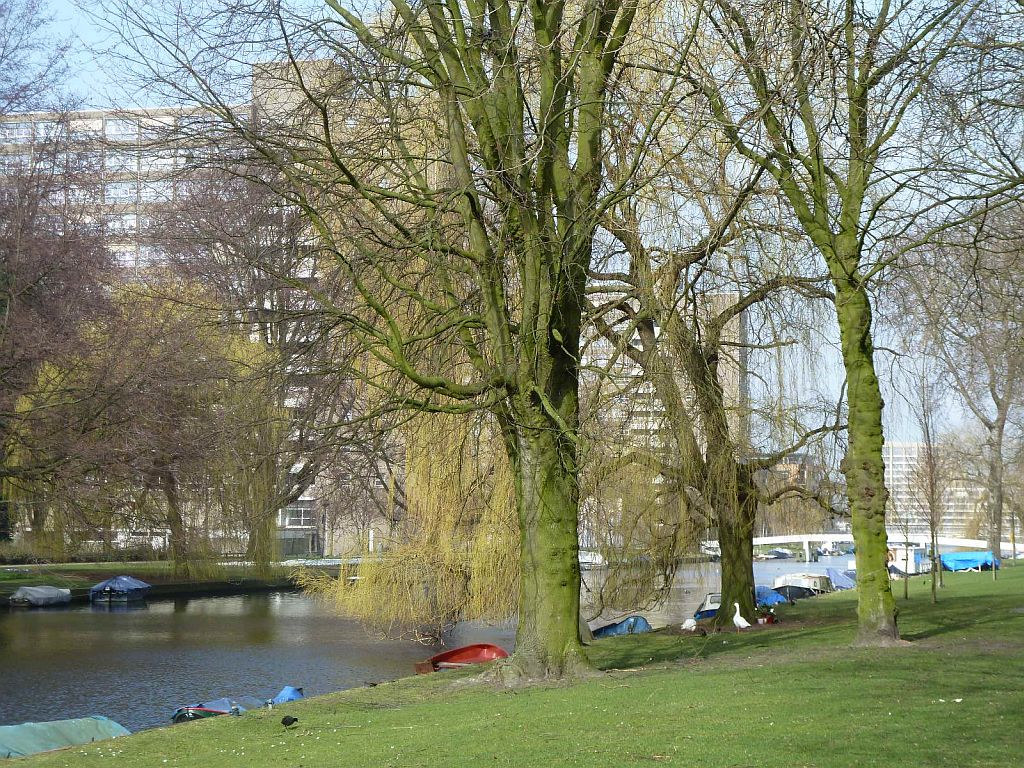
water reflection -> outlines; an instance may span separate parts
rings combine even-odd
[[[267,699],[287,683],[305,687],[308,696],[412,674],[413,664],[436,651],[416,643],[384,640],[367,634],[356,622],[336,616],[319,603],[298,593],[267,593],[263,594],[149,601],[143,610],[95,611],[86,604],[59,611],[40,610],[0,613],[0,725],[103,714],[134,730],[168,723],[175,706],[219,697],[248,694]],[[512,648],[512,629],[471,626],[460,627],[451,643],[490,641]]]

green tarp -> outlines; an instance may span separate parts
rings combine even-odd
[[[74,745],[79,745],[130,734],[128,730],[118,723],[103,716],[37,723],[33,722],[10,726],[0,726],[0,758],[18,757]]]

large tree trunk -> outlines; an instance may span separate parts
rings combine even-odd
[[[581,578],[578,557],[578,494],[575,467],[575,446],[559,444],[559,438],[552,430],[528,430],[519,438],[516,465],[521,492],[518,500],[521,543],[519,621],[512,667],[526,679],[573,676],[590,667],[579,638],[579,615]]]
[[[714,623],[719,626],[729,626],[735,613],[734,604],[739,604],[741,614],[749,620],[753,619],[755,610],[752,542],[756,508],[756,497],[751,493],[745,470],[738,465],[729,435],[716,434],[716,430],[710,430],[708,437],[708,471],[704,492],[716,515],[721,558],[721,607]]]
[[[13,537],[12,505],[6,491],[5,485],[0,481],[0,541],[10,541]]]
[[[756,501],[752,495],[740,493],[715,504],[718,517],[718,535],[721,552],[721,605],[715,622],[717,626],[730,626],[735,612],[734,604],[738,603],[741,615],[753,622],[755,610],[753,564],[753,529],[755,521]]]
[[[899,641],[895,613],[895,605],[886,564],[887,542],[885,515],[888,493],[884,481],[882,414],[883,402],[874,366],[871,331],[872,315],[868,296],[858,279],[836,280],[836,305],[843,359],[847,377],[849,449],[843,462],[856,554],[858,605],[858,645],[889,645]]]

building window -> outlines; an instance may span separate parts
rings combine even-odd
[[[163,254],[162,250],[154,246],[140,246],[138,249],[138,265],[141,267],[149,267],[163,262]]]
[[[106,138],[116,141],[133,141],[137,139],[139,134],[138,121],[126,119],[109,119],[105,121],[104,132]]]
[[[25,154],[6,154],[0,156],[0,170],[7,173],[22,173],[28,171],[31,167],[32,163],[32,159],[31,155]]]
[[[41,140],[51,140],[57,137],[60,133],[60,124],[54,121],[40,121],[35,124],[35,137]]]
[[[136,214],[123,214],[121,215],[112,215],[107,218],[107,222],[108,230],[113,233],[133,233],[137,231],[138,227],[138,220]]]
[[[290,504],[281,511],[280,518],[280,524],[285,527],[313,527],[314,523],[314,508],[315,502],[312,500],[299,500]]]
[[[113,182],[105,185],[105,201],[108,203],[124,203],[135,202],[137,195],[137,188],[135,182]]]
[[[135,248],[131,247],[113,247],[108,249],[113,259],[118,266],[123,269],[133,269],[136,267],[137,255]]]
[[[107,152],[104,157],[104,167],[107,172],[116,173],[135,173],[137,170],[137,156],[131,153],[121,152]]]
[[[141,158],[141,168],[144,173],[149,172],[170,170],[175,168],[177,164],[177,154],[172,150],[164,150],[144,154]]]
[[[30,122],[5,122],[0,125],[0,138],[6,143],[27,143],[32,141],[33,137],[33,124]]]
[[[140,200],[147,201],[163,201],[172,199],[173,195],[173,186],[171,183],[162,181],[145,181],[140,186]]]

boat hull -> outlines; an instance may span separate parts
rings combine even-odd
[[[503,648],[490,644],[483,643],[469,645],[439,653],[424,661],[416,663],[415,668],[417,674],[424,674],[447,669],[459,668],[471,665],[486,663],[510,656]]]

